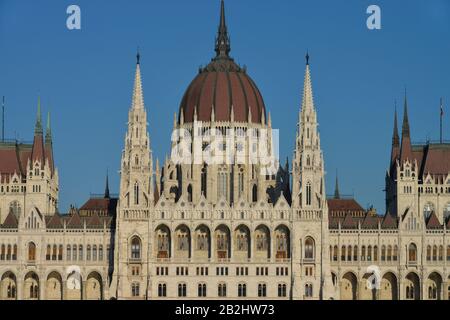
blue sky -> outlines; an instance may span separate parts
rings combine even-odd
[[[389,161],[395,98],[401,111],[405,85],[408,93],[410,122],[413,142],[439,138],[439,98],[450,102],[450,2],[445,0],[419,1],[346,0],[314,1],[284,0],[226,0],[227,21],[231,37],[232,55],[238,63],[245,65],[262,92],[267,109],[271,111],[273,127],[280,128],[280,158],[292,157],[297,115],[300,107],[306,50],[310,51],[313,85],[327,172],[327,193],[333,193],[336,168],[339,172],[341,194],[354,194],[364,208],[371,204],[384,214],[384,175]],[[56,0],[50,1],[0,0],[0,95],[6,95],[6,137],[32,140],[37,98],[40,92],[44,112],[51,109],[56,163],[60,173],[60,208],[64,213],[70,204],[81,206],[91,193],[101,193],[104,189],[105,171],[109,168],[112,193],[118,191],[119,178],[118,171],[133,83],[136,48],[140,46],[145,100],[154,155],[162,159],[169,150],[173,115],[178,109],[182,95],[201,65],[207,64],[213,55],[214,38],[218,26],[219,0],[113,1]],[[66,9],[72,3],[81,7],[82,30],[72,32],[66,28]],[[366,9],[371,3],[381,6],[382,30],[371,31],[366,28]],[[444,119],[444,135],[450,140],[450,108],[446,107]]]

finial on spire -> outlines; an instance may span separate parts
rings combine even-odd
[[[216,50],[216,58],[219,57],[224,58],[229,57],[229,53],[231,49],[230,46],[230,39],[228,35],[225,16],[225,9],[224,0],[221,0],[220,21],[217,38],[216,39],[215,52]]]
[[[305,55],[306,61],[306,65],[309,65],[309,60],[310,58],[308,50],[307,49],[306,57]]]
[[[36,122],[35,127],[35,133],[42,134],[43,132],[42,125],[41,108],[41,103],[40,96],[38,96],[37,114]]]
[[[139,45],[137,48],[137,52],[136,57],[138,66],[140,63],[140,54]]]
[[[339,185],[338,180],[338,172],[336,169],[336,175],[335,188],[334,199],[340,199]]]
[[[110,198],[109,183],[109,177],[108,170],[107,168],[106,175],[106,182],[105,191],[104,198],[108,199]]]
[[[395,99],[394,103],[395,107],[394,122],[393,136],[392,145],[395,146],[399,146],[399,141],[400,143],[398,132],[398,128],[397,111],[397,103]]]

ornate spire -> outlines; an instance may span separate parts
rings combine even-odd
[[[132,102],[132,108],[135,109],[143,109],[144,107],[144,102],[142,86],[140,67],[140,55],[138,51],[137,56],[137,60],[135,76],[134,87]]]
[[[404,108],[404,113],[402,129],[402,136],[401,145],[400,156],[400,160],[402,163],[406,160],[408,159],[411,161],[413,160],[412,155],[412,150],[410,136],[410,130],[408,116],[408,109],[406,93],[405,91]]]
[[[302,111],[304,111],[310,109],[314,109],[313,93],[312,88],[309,60],[309,55],[307,52],[306,59],[306,65],[304,83],[304,88],[302,104]]]
[[[105,189],[104,198],[108,199],[110,198],[109,183],[109,176],[108,171],[107,169],[106,176],[106,184]]]
[[[340,199],[339,185],[338,180],[338,173],[336,169],[336,177],[335,186],[334,199]]]
[[[50,110],[47,114],[47,121],[46,134],[45,139],[46,143],[48,143],[52,141],[51,129],[50,116]]]
[[[397,147],[399,146],[399,142],[398,125],[397,114],[397,110],[396,101],[395,103],[395,108],[394,123],[393,136],[392,141],[392,145],[393,147]]]
[[[230,39],[228,35],[225,17],[225,9],[224,0],[221,0],[220,22],[215,46],[216,58],[227,58],[229,57],[229,53],[231,49],[230,46]]]
[[[35,127],[35,134],[42,134],[43,132],[42,124],[41,109],[41,105],[40,96],[38,96],[37,114],[36,122]]]

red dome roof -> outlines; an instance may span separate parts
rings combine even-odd
[[[251,112],[251,122],[256,123],[261,123],[263,112],[265,120],[265,106],[260,92],[252,79],[246,74],[245,70],[240,68],[231,60],[214,61],[200,72],[197,76],[191,83],[183,97],[180,108],[180,114],[183,112],[184,122],[193,122],[194,118],[194,111],[196,107],[197,120],[208,122],[211,120],[212,110],[214,108],[215,121],[231,121],[231,111],[233,107],[234,121],[239,122],[247,122],[249,117],[249,112]]]
[[[214,117],[215,121],[231,121],[232,109],[234,114],[234,121],[239,122],[248,122],[249,118],[249,113],[251,113],[251,122],[256,123],[266,123],[265,106],[260,92],[254,82],[247,74],[245,69],[237,65],[229,55],[230,49],[230,44],[225,21],[224,5],[222,0],[221,7],[221,12],[219,29],[215,47],[216,57],[212,59],[211,63],[200,71],[191,83],[185,93],[180,106],[179,120],[183,114],[183,122],[188,123],[193,122],[195,110],[197,115],[197,120],[207,122],[211,121],[212,112],[214,107]]]

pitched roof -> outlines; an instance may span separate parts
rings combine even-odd
[[[435,212],[432,212],[428,219],[426,223],[426,228],[429,229],[440,229],[443,227],[439,221],[439,220],[436,215]]]
[[[100,219],[97,213],[94,213],[91,217],[87,218],[87,227],[90,228],[102,228],[103,226],[103,221],[101,220]]]
[[[383,229],[396,229],[398,224],[397,223],[397,218],[392,216],[390,213],[385,214],[385,215],[383,220],[381,226]]]
[[[339,216],[344,217],[347,213],[351,212],[353,216],[361,216],[363,215],[365,211],[359,204],[355,199],[329,199],[327,200],[329,211],[329,215],[332,216]]]
[[[31,154],[32,145],[28,144],[4,142],[0,144],[0,169],[1,177],[2,181],[8,181],[9,175],[15,173],[15,172],[20,175],[26,175],[26,166]]]
[[[343,220],[341,226],[342,228],[347,229],[353,229],[358,227],[358,219],[353,218],[352,214],[349,212]]]
[[[378,228],[378,223],[380,220],[378,216],[369,211],[366,215],[361,225],[362,228],[369,229],[374,229]]]
[[[114,215],[116,211],[117,203],[118,199],[114,198],[105,198],[91,197],[86,203],[81,206],[80,210],[80,216],[90,216],[96,213],[100,216],[110,215]]]
[[[2,228],[17,228],[18,226],[18,220],[15,214],[11,211],[7,216],[3,224],[2,223]]]
[[[78,212],[75,211],[71,216],[67,224],[67,228],[83,228],[83,223]]]
[[[57,213],[54,214],[54,215],[48,218],[48,221],[46,221],[46,227],[48,228],[59,229],[63,228],[63,222],[61,216]]]

